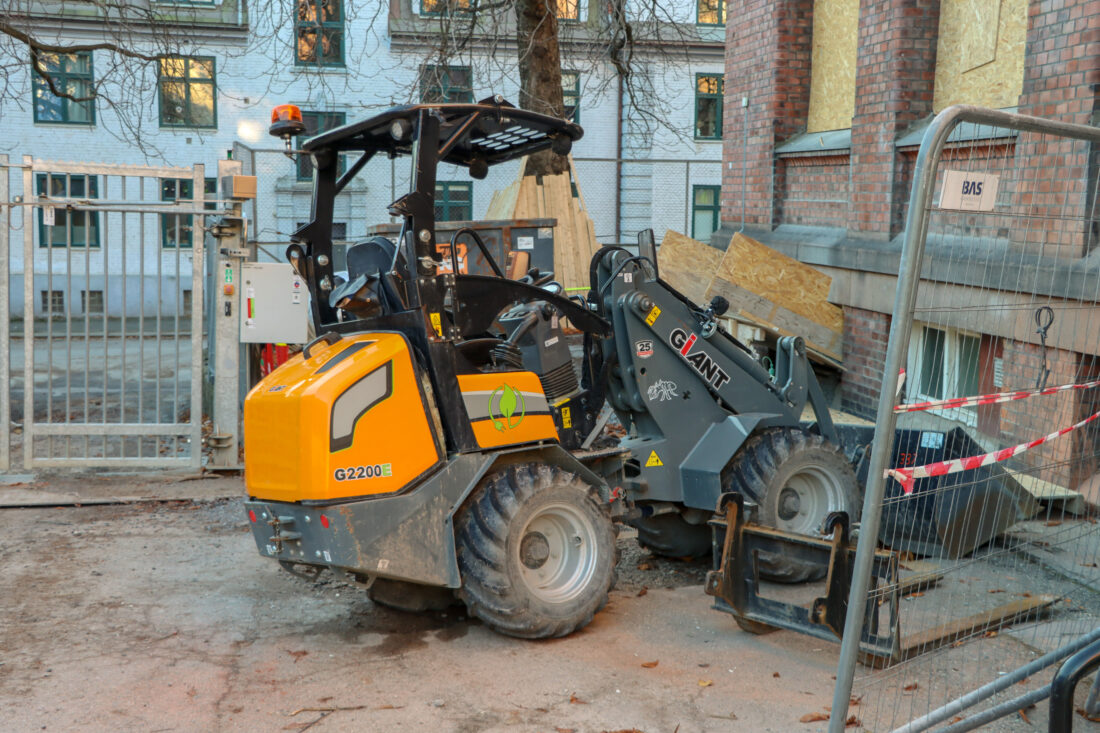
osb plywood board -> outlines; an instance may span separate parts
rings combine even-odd
[[[807,132],[817,132],[849,128],[854,113],[858,26],[859,18],[859,0],[814,0],[813,21],[811,79]]]
[[[659,264],[659,274],[662,279],[699,306],[706,305],[706,297],[711,278],[717,270],[724,255],[722,251],[669,229],[662,240],[658,256]]]
[[[941,0],[936,71],[933,103],[935,112],[953,104],[962,103],[998,108],[1015,106],[1022,91],[1024,58],[1027,24],[1027,0]]]
[[[744,289],[779,308],[808,320],[839,336],[843,329],[843,313],[840,308],[827,302],[831,281],[830,277],[810,266],[797,261],[738,232],[733,238],[716,272],[712,288],[721,280]],[[771,316],[775,314],[748,308],[750,313],[784,328],[788,327]],[[815,339],[820,346],[831,349],[833,345],[832,340]]]

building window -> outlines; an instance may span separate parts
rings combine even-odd
[[[693,189],[692,212],[692,238],[704,242],[718,229],[719,217],[720,186],[712,185],[694,185]]]
[[[332,227],[332,239],[333,243],[347,243],[347,222],[333,222]],[[297,222],[297,229],[301,229],[307,225],[307,222]]]
[[[306,131],[295,139],[295,147],[300,149],[303,142],[308,138],[342,125],[346,123],[346,112],[303,111],[302,116]],[[313,174],[313,164],[309,155],[299,155],[296,162],[297,170],[297,177],[298,181],[312,180]],[[338,174],[342,174],[345,169],[346,156],[340,154],[339,161]]]
[[[421,68],[420,83],[421,101],[425,103],[473,103],[473,96],[471,78],[471,71],[469,67],[426,65]]]
[[[81,300],[82,312],[86,314],[104,314],[104,305],[103,290],[97,290],[89,291],[85,290],[81,292]]]
[[[562,20],[576,21],[580,19],[580,0],[557,0],[557,7],[558,13],[557,17]]]
[[[172,57],[160,60],[158,84],[159,95],[160,123],[162,127],[216,128],[216,92],[215,59],[208,57]]]
[[[725,0],[697,0],[697,24],[704,25],[725,25]]]
[[[565,117],[575,123],[579,124],[580,120],[579,113],[580,89],[580,76],[578,72],[572,71],[562,71],[562,78],[563,100]]]
[[[90,125],[95,123],[95,111],[93,79],[92,52],[83,52],[70,54],[32,54],[32,68],[34,107],[34,121],[40,123],[56,123]],[[63,96],[54,95],[54,88]]]
[[[297,5],[296,34],[296,65],[334,66],[339,67],[344,66],[344,54],[343,50],[344,28],[342,8],[342,0],[298,0]]]
[[[39,247],[98,247],[98,213],[80,210],[67,210],[58,205],[52,208],[53,225],[46,225],[46,213],[40,208],[38,212],[38,225]],[[54,198],[87,199],[98,198],[98,180],[97,176],[54,174],[37,174],[36,181],[38,194]]]
[[[470,12],[473,6],[471,0],[422,0],[420,14],[423,16],[437,16],[464,13]]]
[[[915,323],[913,328],[908,360],[906,385],[907,401],[937,400],[978,395],[980,391],[980,371],[981,337],[956,330]],[[969,425],[975,425],[977,415],[974,408],[957,408],[936,412],[943,417],[957,420]]]
[[[182,310],[181,316],[190,316],[192,313],[192,290],[188,289],[184,289],[182,292],[182,302],[181,306]]]
[[[696,79],[695,116],[695,138],[703,140],[720,140],[722,131],[723,79],[721,75],[697,74]]]
[[[193,238],[194,214],[161,214],[161,229],[162,247],[166,249],[185,248],[193,248]],[[189,179],[161,179],[161,201],[168,202],[193,201],[193,181]],[[216,197],[217,178],[209,177],[204,179],[204,197]],[[204,209],[212,210],[216,209],[216,202],[204,202]]]
[[[58,316],[63,316],[65,307],[64,292],[59,290],[40,290],[42,312],[49,317]]]
[[[472,220],[472,183],[463,181],[439,181],[436,185],[436,190],[434,212],[436,221],[465,221]]]

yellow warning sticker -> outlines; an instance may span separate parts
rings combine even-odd
[[[567,428],[567,429],[572,427],[571,412],[571,407],[562,407],[561,412],[562,422],[563,428]]]
[[[647,325],[652,326],[655,322],[661,313],[660,307],[653,306],[647,315],[646,320]]]
[[[433,328],[439,337],[442,338],[443,334],[442,331],[441,318],[441,314],[437,312],[430,313],[430,318]]]
[[[650,455],[646,462],[646,467],[660,467],[664,465],[663,463],[655,451],[651,451]]]

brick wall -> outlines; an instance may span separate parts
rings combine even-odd
[[[724,122],[722,220],[740,222],[742,215],[742,169],[746,170],[745,217],[749,225],[771,227],[775,222],[773,175],[774,150],[777,143],[805,129],[809,98],[813,0],[732,0],[728,6],[726,71],[725,80]],[[748,117],[748,140],[743,139],[746,113]],[[746,97],[749,106],[741,107]]]
[[[881,239],[890,238],[899,231],[897,209],[907,198],[908,192],[894,172],[900,159],[893,142],[906,127],[931,113],[939,15],[939,0],[872,0],[861,3],[856,81],[856,103],[852,126],[852,215],[848,228],[850,232]]]
[[[849,158],[848,154],[834,155],[813,154],[782,155],[777,162],[776,186],[776,219],[779,224],[844,226],[849,206]]]
[[[841,409],[868,419],[874,419],[877,410],[891,318],[885,314],[844,306],[844,348],[843,359],[847,370],[843,378],[841,394]]]

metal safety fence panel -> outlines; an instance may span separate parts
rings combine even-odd
[[[1096,509],[1100,488],[1100,224],[1097,214],[1100,129],[969,107],[953,107],[939,114],[929,127],[911,171],[913,181],[866,487],[854,577],[829,729],[836,733],[855,723],[869,731],[970,730],[1007,715],[1024,730],[1027,717],[1042,719],[1054,663],[1093,640],[1100,625],[1100,525]],[[867,589],[872,552],[883,544],[898,553],[904,595],[893,663],[878,669],[861,665],[857,631],[865,615],[885,613],[889,588]]]
[[[0,181],[4,220],[0,232],[0,262],[11,265],[10,274],[0,268],[9,296],[0,308],[2,335],[11,368],[9,386],[15,424],[12,468],[73,467],[200,466],[202,455],[201,368],[202,360],[203,222],[216,202],[205,199],[208,183],[202,165],[188,168],[43,161],[24,156],[21,165],[5,165]]]

